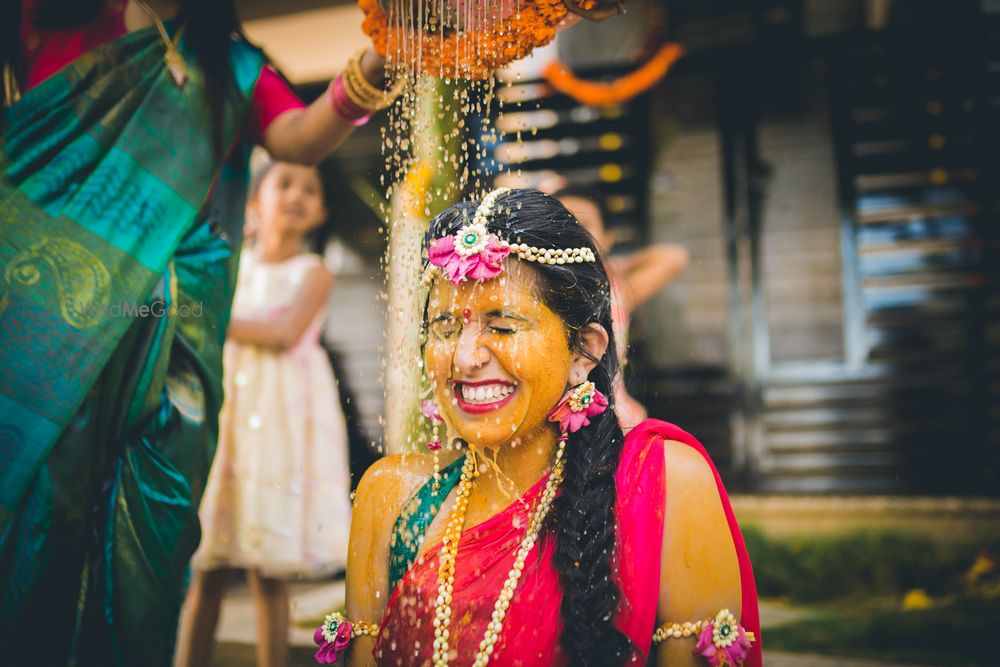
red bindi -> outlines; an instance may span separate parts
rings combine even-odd
[[[472,313],[471,309],[468,308],[464,308],[462,312],[463,319],[467,322],[471,321],[471,317]]]

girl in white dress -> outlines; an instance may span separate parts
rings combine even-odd
[[[345,568],[351,515],[347,432],[329,359],[319,340],[333,278],[319,255],[302,252],[306,237],[327,218],[320,176],[314,168],[274,162],[257,173],[247,207],[255,241],[242,257],[224,357],[225,400],[220,416],[219,444],[199,511],[204,535],[191,564],[196,571],[185,609],[179,655],[181,665],[207,665],[222,598],[232,569],[246,570],[257,611],[259,665],[285,665],[289,617],[288,578],[332,573]]]

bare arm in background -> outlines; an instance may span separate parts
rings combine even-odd
[[[334,276],[323,266],[316,266],[308,272],[287,311],[273,321],[256,320],[233,318],[227,332],[227,338],[239,343],[280,351],[293,347],[301,338],[327,300],[334,282]]]
[[[689,255],[687,250],[679,244],[656,244],[622,257],[615,257],[612,261],[624,284],[622,295],[625,308],[630,313],[658,293],[682,274],[689,264]]]
[[[335,112],[328,91],[326,91],[307,108],[290,110],[275,118],[264,133],[263,146],[275,160],[307,164],[316,164],[334,151],[354,130],[355,126]],[[384,84],[384,60],[369,47],[362,59],[361,66],[367,80],[380,89]]]

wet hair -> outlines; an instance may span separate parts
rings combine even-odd
[[[619,370],[611,319],[610,284],[601,261],[556,265],[526,262],[538,275],[536,288],[543,303],[560,317],[568,330],[571,350],[589,356],[597,364],[588,377],[609,400],[609,410],[591,419],[591,425],[571,434],[566,447],[566,463],[561,495],[556,499],[546,529],[556,536],[554,562],[563,592],[561,615],[564,626],[560,641],[575,666],[606,666],[623,664],[631,652],[631,641],[611,624],[622,595],[612,576],[612,559],[615,548],[616,469],[624,438],[614,410],[612,383]],[[517,189],[499,196],[486,224],[489,231],[512,243],[525,243],[540,248],[567,248],[588,247],[598,253],[592,238],[558,199],[535,190]],[[436,238],[453,234],[472,220],[479,202],[464,202],[448,208],[432,221],[425,242],[425,248]],[[593,358],[582,344],[580,330],[590,323],[598,323],[606,329],[610,342],[602,359]]]
[[[230,41],[234,34],[243,34],[233,0],[178,0],[178,19],[186,24],[186,38],[205,76],[205,96],[211,113],[213,146],[218,156],[224,151],[222,132],[227,104],[238,95],[229,58]],[[12,105],[19,91],[23,91],[27,76],[20,33],[22,0],[3,2],[0,11],[0,107],[1,111]],[[70,29],[88,24],[97,17],[106,0],[40,0],[30,20],[34,26],[44,29]]]

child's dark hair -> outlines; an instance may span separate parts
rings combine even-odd
[[[264,180],[271,171],[281,162],[270,159],[266,159],[253,169],[249,180],[247,192],[248,197],[255,196],[259,191]],[[329,184],[322,170],[319,166],[305,165],[295,165],[315,169],[319,178],[321,186],[321,195],[325,206],[329,202]]]
[[[327,217],[322,224],[307,234],[307,244],[312,252],[323,255],[330,240],[335,236],[328,205],[330,187],[319,166],[315,167],[319,176],[321,187],[321,195],[328,212]],[[264,180],[273,169],[279,163],[269,159],[264,161],[252,171],[248,186],[247,197],[253,197],[257,195]]]
[[[249,181],[247,192],[249,198],[257,195],[264,180],[277,163],[269,159],[264,161],[252,171]]]
[[[555,501],[548,528],[556,534],[554,562],[563,590],[561,613],[564,626],[561,641],[574,666],[602,666],[622,665],[630,654],[631,642],[612,623],[622,595],[612,576],[612,560],[615,548],[616,467],[624,438],[614,410],[612,382],[618,371],[611,317],[609,281],[601,261],[559,265],[531,263],[539,277],[537,289],[544,304],[562,319],[570,333],[569,342],[572,351],[591,356],[582,344],[579,331],[590,322],[602,325],[609,335],[609,345],[602,359],[590,358],[598,364],[588,376],[611,403],[607,411],[591,419],[591,425],[572,434],[566,448],[566,464],[562,493]],[[530,189],[519,189],[500,195],[486,224],[489,231],[512,243],[525,243],[540,248],[567,248],[588,247],[598,254],[592,238],[557,199]],[[473,219],[478,203],[465,202],[448,208],[432,221],[424,244],[456,232]]]

